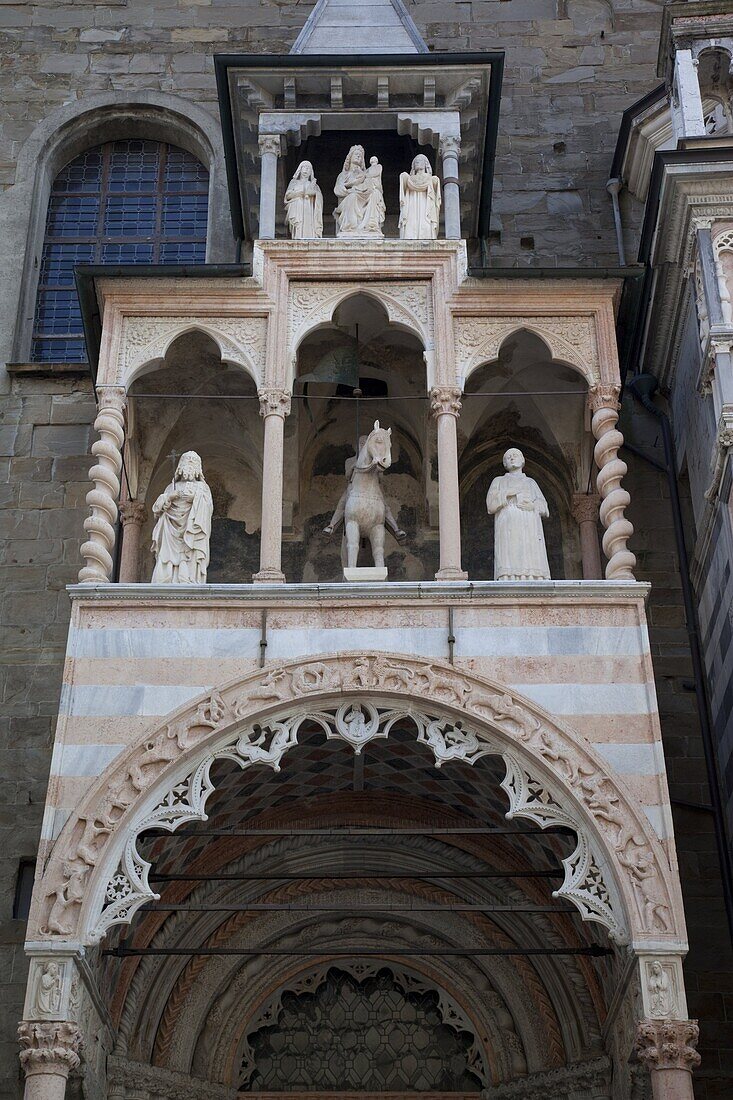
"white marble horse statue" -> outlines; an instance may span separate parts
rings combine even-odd
[[[398,527],[385,500],[381,484],[382,474],[391,466],[391,429],[385,429],[375,420],[374,428],[366,438],[362,437],[357,458],[351,459],[348,485],[325,532],[330,535],[343,519],[344,525],[346,549],[346,568],[356,569],[360,540],[364,536],[369,537],[375,567],[384,568],[385,521],[393,529],[397,538],[404,538],[404,533]]]

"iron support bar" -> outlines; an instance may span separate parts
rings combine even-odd
[[[478,872],[434,871],[426,874],[404,873],[380,873],[367,870],[344,872],[326,870],[318,874],[272,873],[236,874],[231,873],[209,874],[180,874],[150,873],[150,881],[182,881],[187,882],[204,881],[316,881],[340,879],[344,880],[355,879],[414,881],[432,881],[436,879],[530,878],[557,878],[562,872],[558,869],[535,871],[518,871],[507,869],[498,871]]]
[[[234,956],[263,958],[268,956],[349,958],[370,957],[382,958],[415,956],[424,957],[544,956],[577,956],[602,957],[614,954],[612,949],[598,944],[584,947],[568,948],[537,947],[523,948],[455,948],[429,949],[302,949],[295,951],[287,949],[265,948],[261,950],[219,947],[133,948],[121,946],[101,950],[103,955],[122,958],[137,956]]]
[[[162,831],[160,837],[155,833],[155,839],[169,838],[173,839],[199,837],[324,837],[338,838],[342,836],[355,837],[366,837],[373,836],[384,837],[393,835],[431,837],[449,835],[453,836],[470,835],[545,835],[555,833],[565,833],[571,831],[563,826],[556,826],[545,829],[533,828],[488,827],[478,828],[402,828],[358,827],[346,826],[342,828],[305,829],[289,829],[193,830],[178,830],[174,833]],[[144,839],[152,835],[152,830]]]
[[[336,913],[363,914],[367,913],[472,912],[486,913],[499,912],[528,913],[570,913],[577,914],[578,910],[572,906],[561,906],[550,904],[475,904],[429,905],[423,904],[394,906],[390,905],[377,906],[371,905],[347,906],[331,905],[319,906],[285,903],[261,903],[221,904],[177,903],[152,902],[140,907],[142,912],[219,912],[223,913],[275,911],[310,913]]]

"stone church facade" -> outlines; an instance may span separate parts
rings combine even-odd
[[[38,1100],[345,1096],[707,1100],[732,1094],[732,719],[733,196],[731,192],[733,12],[713,0],[663,5],[605,0],[489,0],[475,3],[321,0],[318,4],[130,3],[3,6],[0,20],[11,65],[3,79],[2,503],[4,816],[2,864],[0,1095]],[[485,495],[509,448],[519,448],[542,499],[548,572],[500,571]],[[161,583],[161,518],[188,452],[200,454],[212,508],[194,536],[210,555],[205,583]],[[333,533],[343,487],[381,463],[374,480],[390,511],[373,542],[347,534]],[[435,234],[407,219],[404,176],[422,154],[441,210]],[[361,149],[372,227],[345,231],[343,179],[355,146]],[[285,199],[307,160],[320,188],[307,233]]]

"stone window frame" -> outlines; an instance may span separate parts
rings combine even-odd
[[[33,326],[48,206],[53,182],[63,167],[84,151],[112,141],[134,138],[163,142],[181,148],[197,157],[209,172],[206,262],[233,262],[236,258],[236,245],[228,221],[228,192],[220,122],[209,112],[178,96],[150,93],[138,93],[132,96],[117,93],[83,100],[52,113],[36,128],[19,155],[16,187],[25,184],[25,195],[18,195],[20,203],[25,198],[26,239],[23,267],[12,347],[12,362],[30,362]]]

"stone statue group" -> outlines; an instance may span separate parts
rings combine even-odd
[[[347,239],[382,238],[386,211],[382,182],[382,167],[373,155],[367,167],[364,149],[360,144],[350,149],[333,190],[338,202],[333,214],[336,225],[336,238]],[[440,179],[433,174],[429,159],[422,153],[413,159],[410,171],[400,174],[400,207],[399,230],[401,239],[436,239],[438,235],[441,195]],[[285,192],[286,219],[292,239],[320,239],[323,234],[323,196],[315,178],[311,161],[303,161],[298,167]]]
[[[182,454],[171,482],[153,505],[155,524],[152,535],[152,549],[156,559],[152,579],[153,584],[205,584],[208,564],[213,506],[212,495],[203,475],[201,458],[195,451]],[[495,517],[494,579],[501,581],[529,581],[550,579],[542,520],[550,515],[547,503],[536,482],[524,473],[525,460],[521,451],[513,447],[503,455],[504,475],[494,478],[487,493],[487,512]],[[353,577],[361,538],[369,538],[375,567],[384,570],[385,531],[389,526],[398,542],[405,538],[385,499],[382,480],[391,463],[391,429],[382,428],[377,420],[371,433],[360,438],[357,456],[346,461],[347,485],[324,532],[330,535],[343,523],[342,560],[346,576]]]

